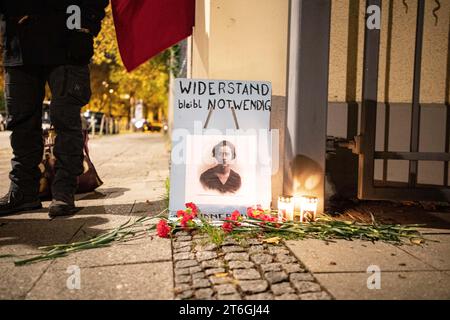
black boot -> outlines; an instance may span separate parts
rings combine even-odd
[[[27,196],[18,191],[10,191],[9,193],[0,199],[0,216],[4,216],[13,214],[21,212],[37,210],[42,209],[42,203],[38,197]]]
[[[74,195],[68,194],[56,194],[53,196],[53,200],[49,208],[49,214],[50,218],[54,218],[57,217],[74,215],[78,210],[80,210],[75,207]]]

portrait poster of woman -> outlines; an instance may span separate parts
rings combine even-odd
[[[186,201],[197,203],[202,208],[227,206],[232,205],[244,207],[254,205],[256,197],[257,146],[257,141],[256,136],[210,135],[191,135],[187,137],[186,190]]]

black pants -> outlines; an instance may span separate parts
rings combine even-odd
[[[90,85],[90,74],[88,66],[64,65],[60,66],[31,66],[5,67],[5,91],[7,114],[7,129],[11,131],[11,145],[13,150],[12,169],[10,173],[11,187],[12,192],[19,190],[24,194],[30,196],[37,196],[39,191],[39,182],[41,174],[39,167],[43,156],[42,117],[43,102],[45,95],[45,87],[48,82],[51,93],[50,117],[57,134],[54,150],[56,160],[56,175],[52,187],[53,196],[60,194],[75,193],[77,186],[77,177],[83,173],[83,140],[80,115],[81,108],[89,102],[91,94]]]

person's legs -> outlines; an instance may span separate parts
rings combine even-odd
[[[81,117],[80,116],[81,108],[89,102],[91,94],[90,85],[90,74],[88,66],[65,65],[56,67],[50,70],[48,80],[52,94],[52,101],[50,107],[50,117],[53,125],[56,131],[56,137],[54,150],[54,154],[56,158],[55,174],[55,178],[52,185],[52,190],[53,202],[50,208],[50,216],[56,216],[72,214],[75,210],[74,201],[74,197],[77,187],[77,177],[83,173],[83,149],[84,141],[82,133]]]
[[[42,116],[42,105],[45,93],[45,78],[40,68],[36,67],[5,67],[5,94],[7,113],[7,130],[12,131],[11,136],[11,145],[13,150],[12,169],[9,176],[11,181],[11,185],[9,194],[0,200],[0,214],[8,214],[21,211],[40,208],[41,204],[38,198],[39,188],[39,183],[41,174],[39,167],[43,157]]]

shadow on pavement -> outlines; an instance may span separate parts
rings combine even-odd
[[[25,246],[29,249],[33,250],[43,246],[48,246],[58,244],[62,244],[70,242],[77,232],[82,228],[91,234],[101,233],[105,230],[95,228],[109,222],[108,219],[100,217],[75,217],[70,219],[57,219],[53,220],[35,219],[25,219],[21,220],[5,219],[1,219],[0,223],[4,224],[0,228],[0,248],[7,246]],[[25,254],[28,252],[20,252]]]
[[[128,188],[108,188],[106,189],[98,189],[95,191],[87,194],[83,194],[77,195],[77,199],[80,200],[91,200],[108,199],[112,199],[117,198],[124,195],[125,193],[126,192],[131,190]]]
[[[8,247],[28,247],[24,250],[19,248],[20,255],[27,254],[31,251],[37,250],[40,247],[68,243],[75,241],[86,240],[86,239],[115,228],[126,222],[127,218],[132,218],[146,216],[155,216],[164,210],[166,202],[162,200],[157,201],[129,204],[81,207],[79,212],[74,216],[52,219],[47,219],[47,210],[42,210],[13,215],[0,218],[0,255],[10,253]]]

